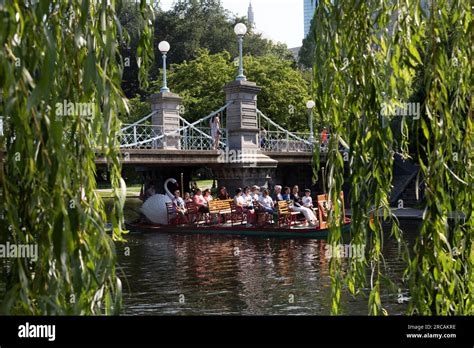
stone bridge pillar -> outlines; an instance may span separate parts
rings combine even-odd
[[[176,130],[180,128],[179,115],[179,109],[181,105],[182,99],[178,94],[167,92],[160,92],[151,96],[149,100],[151,104],[151,108],[155,113],[152,117],[152,125],[157,126],[154,131],[158,134],[168,133]],[[165,136],[162,142],[160,141],[156,144],[156,148],[160,149],[175,150],[181,149],[180,139],[179,134],[176,134]]]
[[[251,185],[266,186],[271,180],[278,162],[261,153],[259,149],[259,133],[257,109],[257,95],[261,89],[255,82],[235,80],[229,83],[224,88],[226,99],[226,103],[233,102],[227,109],[226,118],[226,126],[228,134],[228,148],[220,151],[219,160],[219,165],[213,169],[220,186],[226,186],[230,194],[233,195],[236,188]]]

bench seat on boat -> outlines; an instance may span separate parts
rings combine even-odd
[[[290,226],[294,223],[296,223],[297,217],[300,213],[299,212],[291,211],[290,207],[289,206],[288,201],[284,200],[277,202],[278,223],[279,227],[286,224],[286,225]]]

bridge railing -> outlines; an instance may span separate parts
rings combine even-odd
[[[130,125],[124,125],[120,134],[120,138],[121,148],[138,149],[156,149],[165,147],[168,140],[175,143],[179,137],[179,149],[184,150],[214,150],[214,139],[211,134],[210,121],[213,116],[220,115],[223,120],[224,111],[232,103],[228,103],[219,109],[204,117],[192,123],[191,123],[179,115],[180,125],[178,129],[170,131],[163,129],[163,126],[157,126],[143,123],[151,117],[153,113]],[[225,128],[225,121],[221,122],[224,127],[220,129],[220,137],[217,149],[224,149],[227,145],[228,133]]]
[[[257,110],[258,118],[258,125],[260,130],[259,139],[259,146],[262,151],[277,152],[312,152],[314,143],[309,140],[309,133],[297,133],[288,131],[273,121],[259,110]]]
[[[156,126],[141,124],[132,124],[130,125],[123,125],[126,126],[122,130],[119,136],[120,140],[121,147],[131,148],[136,149],[156,149],[162,147],[164,138],[163,135],[164,134],[162,126]]]
[[[261,151],[278,152],[311,152],[313,147],[311,143],[308,139],[310,134],[299,134],[291,133],[287,131],[267,131],[265,130],[260,132],[259,143]],[[295,134],[298,138],[293,137]]]
[[[214,149],[214,139],[212,136],[210,127],[188,127],[182,130],[181,137],[181,149],[188,150],[210,150]],[[227,130],[220,128],[220,137],[218,146],[216,146],[216,149],[225,149],[227,142]]]

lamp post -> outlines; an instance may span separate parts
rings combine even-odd
[[[306,106],[309,111],[309,120],[310,132],[309,141],[312,143],[314,143],[313,121],[313,108],[315,107],[315,103],[313,100],[309,100],[306,104]]]
[[[170,48],[170,44],[166,41],[161,41],[158,46],[159,50],[162,54],[163,58],[163,85],[161,89],[160,88],[160,92],[170,92],[170,90],[167,86],[167,82],[166,65],[167,52],[169,52]]]
[[[235,25],[234,30],[235,34],[238,36],[239,42],[239,73],[237,77],[236,76],[236,80],[243,81],[247,80],[244,74],[243,63],[243,38],[246,33],[247,33],[247,29],[246,25],[242,23],[239,23]]]

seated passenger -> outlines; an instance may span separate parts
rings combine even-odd
[[[254,202],[258,201],[260,196],[260,187],[255,185],[253,186],[251,191],[252,191],[251,195]]]
[[[242,195],[242,196],[244,199],[244,206],[246,206],[250,209],[253,209],[254,204],[253,203],[253,198],[251,193],[251,189],[248,185],[246,188],[245,186],[244,192]]]
[[[203,191],[203,197],[205,200],[208,205],[210,201],[213,200],[213,197],[212,197],[210,189],[207,189]]]
[[[308,223],[312,226],[316,226],[318,221],[316,216],[311,208],[304,207],[303,204],[302,199],[299,195],[299,188],[296,184],[292,190],[292,195],[291,193],[290,198],[293,203],[291,207],[292,210],[300,213],[304,215],[306,221],[305,224],[306,226]]]
[[[221,187],[219,190],[217,197],[220,200],[226,200],[230,198],[229,193],[228,195],[226,187]]]
[[[279,185],[275,185],[274,188],[274,192],[272,196],[272,199],[275,201],[279,201],[283,200],[282,193],[281,195],[282,188],[283,187]]]
[[[311,190],[307,189],[305,189],[305,195],[306,196],[302,197],[302,201],[303,207],[309,208],[312,209],[314,208],[313,204],[313,200],[311,196]]]
[[[198,207],[198,211],[202,213],[207,213],[209,212],[208,203],[207,201],[202,194],[202,192],[198,187],[195,191],[194,197],[193,200],[197,207]]]
[[[259,206],[261,211],[272,214],[275,213],[274,207],[274,203],[272,199],[269,195],[269,193],[268,189],[264,189],[258,201]]]
[[[193,202],[193,199],[191,197],[189,192],[185,192],[184,197],[185,204],[186,203]]]
[[[249,206],[247,201],[244,198],[242,194],[242,189],[238,188],[236,191],[236,194],[234,198],[234,201],[237,207],[237,210],[245,213],[247,217],[247,227],[251,226],[254,222],[255,218],[255,212],[253,208],[253,205]]]
[[[187,211],[184,200],[181,198],[179,189],[174,192],[174,197],[172,200],[172,202],[177,214],[183,219],[187,219],[185,215]]]
[[[234,198],[234,201],[237,207],[241,208],[243,210],[244,205],[245,201],[245,200],[242,194],[242,189],[238,188],[237,190],[236,188],[236,194]]]
[[[284,187],[283,190],[282,196],[282,200],[290,201],[291,199],[290,188],[288,187]]]

